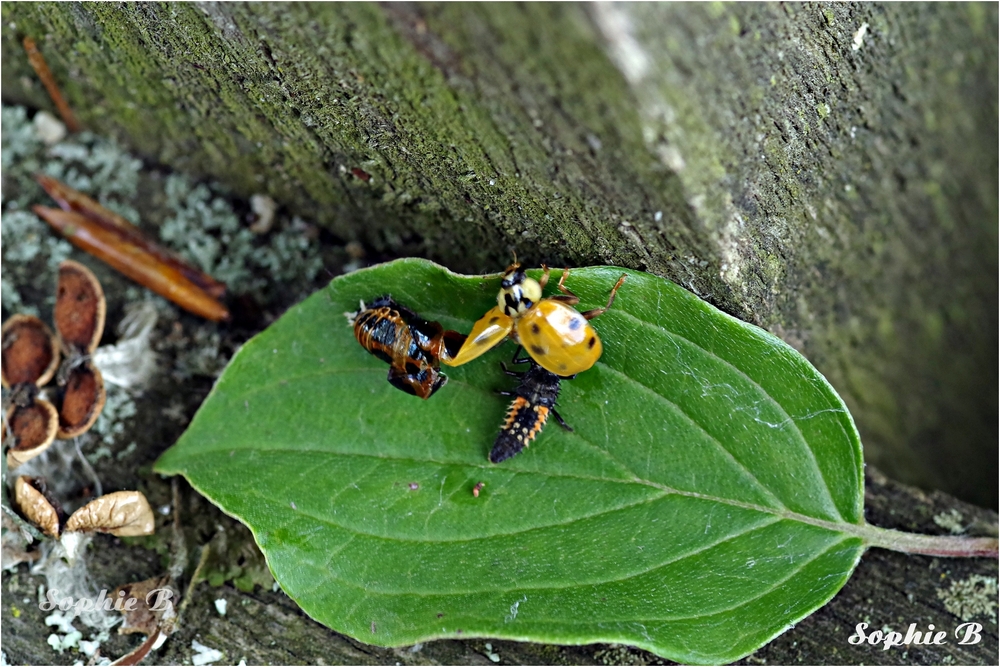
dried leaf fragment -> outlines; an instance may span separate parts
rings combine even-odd
[[[15,501],[23,516],[36,526],[45,534],[58,539],[60,531],[60,513],[56,503],[47,496],[43,479],[24,476],[19,476],[15,483]]]
[[[53,318],[64,352],[68,355],[76,352],[90,354],[96,349],[103,333],[106,311],[106,302],[101,285],[89,268],[70,259],[60,263],[57,290],[57,297]]]
[[[228,310],[203,288],[195,284],[175,264],[164,261],[162,257],[148,249],[149,242],[139,245],[130,235],[124,235],[119,231],[97,223],[87,216],[77,213],[35,205],[33,211],[75,245],[101,260],[127,277],[193,313],[213,321],[225,320],[229,318]]]
[[[213,298],[220,299],[225,295],[227,285],[189,264],[181,257],[150,239],[137,227],[123,217],[111,211],[86,195],[49,176],[38,174],[34,178],[58,204],[64,211],[77,213],[109,231],[115,232],[121,238],[155,256],[160,262],[173,268],[195,285]]]
[[[120,635],[136,633],[151,635],[160,629],[169,634],[173,631],[176,614],[174,602],[179,594],[170,584],[170,577],[166,575],[120,586],[114,591],[113,597],[117,599],[122,591],[124,600],[134,598],[136,602],[131,611],[123,610],[124,622],[118,631]]]
[[[120,491],[105,495],[92,501],[72,514],[66,523],[64,532],[103,532],[118,536],[135,536],[153,534],[155,527],[154,515],[144,495],[137,491]]]
[[[122,634],[140,633],[148,635],[148,639],[131,652],[115,661],[112,665],[136,665],[151,651],[156,650],[176,628],[177,614],[173,600],[177,599],[177,591],[170,584],[170,576],[162,576],[118,587],[112,594],[117,600],[122,592],[125,603],[132,599],[131,610],[122,610],[124,621],[118,632]]]
[[[59,411],[59,422],[57,438],[64,439],[76,437],[89,430],[97,419],[106,402],[106,394],[102,374],[93,364],[88,361],[74,367],[68,372],[61,405]]]
[[[13,469],[40,454],[48,448],[54,440],[58,431],[59,417],[55,407],[45,399],[37,399],[25,406],[13,405],[7,410],[4,437],[5,445],[10,439],[11,443],[7,453],[8,468]]]
[[[37,317],[26,315],[14,315],[2,325],[2,385],[8,389],[24,382],[40,386],[46,384],[54,375],[59,363],[59,354],[55,336],[49,328]]]
[[[31,563],[41,559],[42,553],[38,550],[29,550],[28,546],[32,543],[32,536],[13,518],[12,514],[5,511],[0,511],[0,524],[2,524],[2,532],[0,532],[0,570],[13,570],[21,563],[26,562]]]

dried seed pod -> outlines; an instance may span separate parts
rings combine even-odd
[[[4,438],[5,443],[10,437],[13,441],[7,452],[7,465],[12,469],[40,454],[52,444],[58,430],[59,417],[55,407],[44,399],[37,399],[25,406],[12,405],[7,411]]]
[[[43,478],[19,476],[15,484],[15,501],[22,515],[41,530],[45,534],[55,538],[59,537],[60,529],[61,509],[55,501],[48,496]]]
[[[86,266],[71,260],[60,262],[56,301],[53,318],[63,351],[67,356],[76,353],[90,354],[95,350],[102,336],[105,322],[106,302],[102,287],[96,277]]]
[[[64,532],[104,532],[119,536],[133,536],[153,534],[155,526],[154,514],[144,495],[136,491],[119,491],[98,498],[79,509],[71,515],[65,525]]]
[[[15,315],[2,325],[2,385],[7,388],[26,383],[40,386],[46,384],[53,376],[59,364],[59,357],[57,341],[51,330],[37,317],[25,315]]]
[[[71,368],[67,374],[59,413],[58,438],[65,439],[76,437],[89,430],[96,420],[105,404],[106,394],[102,375],[96,367],[88,361]]]

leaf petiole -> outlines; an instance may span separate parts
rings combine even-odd
[[[877,547],[905,553],[945,557],[998,557],[998,539],[994,537],[976,537],[928,535],[909,533],[891,529],[887,529],[865,524],[860,532],[869,547]]]

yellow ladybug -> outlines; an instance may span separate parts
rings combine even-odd
[[[453,358],[440,360],[447,365],[458,366],[473,360],[498,344],[508,336],[523,346],[531,357],[542,367],[559,376],[570,376],[587,370],[592,367],[601,356],[602,346],[599,338],[588,321],[602,314],[612,305],[617,291],[628,275],[624,273],[612,289],[606,306],[580,313],[574,307],[580,299],[563,285],[570,269],[564,271],[557,286],[563,294],[542,298],[542,291],[548,280],[549,268],[543,265],[544,272],[540,282],[528,277],[517,261],[504,272],[497,300],[498,305],[487,312],[474,326],[466,341]]]

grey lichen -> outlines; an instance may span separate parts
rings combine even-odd
[[[933,517],[934,523],[949,530],[952,534],[959,534],[965,531],[966,527],[964,523],[962,514],[957,509],[953,508],[945,512],[941,512]]]
[[[226,283],[234,293],[251,293],[260,300],[266,300],[270,286],[295,282],[311,282],[322,268],[322,261],[307,235],[305,223],[297,217],[271,235],[266,245],[260,243],[259,238],[245,221],[241,221],[227,200],[214,194],[203,184],[193,185],[185,176],[173,174],[166,178],[165,189],[167,206],[173,213],[160,227],[160,238],[189,257],[202,269]]]
[[[615,644],[611,644],[605,648],[597,650],[594,654],[594,658],[601,664],[608,665],[627,665],[631,666],[642,665],[657,665],[664,664],[661,660],[651,655],[627,646]]]
[[[138,306],[148,311],[150,323],[141,350],[143,359],[153,365],[140,381],[115,384],[130,376],[123,368],[108,369],[105,406],[93,429],[76,440],[58,442],[47,456],[37,458],[30,473],[46,477],[68,508],[77,503],[82,487],[100,494],[101,484],[119,484],[122,473],[128,475],[159,446],[157,420],[168,423],[167,432],[192,412],[197,390],[160,407],[151,399],[164,390],[177,397],[176,387],[201,383],[193,378],[217,377],[246,333],[238,327],[223,327],[184,316],[176,306],[129,281],[67,243],[29,210],[33,204],[54,205],[32,177],[43,172],[98,200],[192,262],[228,282],[230,295],[249,295],[264,312],[265,321],[282,308],[312,292],[323,262],[312,228],[301,220],[277,213],[271,231],[252,233],[252,220],[242,214],[243,203],[227,199],[224,189],[149,167],[105,137],[83,132],[46,146],[27,108],[3,107],[3,123],[3,315],[28,311],[50,321],[59,261],[71,257],[90,265],[99,276],[108,299],[108,323],[104,342],[126,342],[130,334],[120,326]],[[243,588],[273,582],[248,533],[240,556],[244,566],[224,570]],[[86,651],[108,637],[93,635],[88,643],[83,634],[71,626],[48,639],[53,649]],[[68,590],[91,584],[86,572],[75,572],[59,585]],[[95,360],[107,358],[99,352],[113,348],[107,344],[95,353]],[[121,360],[128,355],[120,348],[115,355]],[[45,560],[58,567],[58,557]]]
[[[966,622],[978,616],[987,616],[993,624],[997,624],[997,606],[998,584],[997,578],[980,575],[972,575],[965,579],[953,582],[949,588],[938,590],[938,596],[944,603],[946,609]]]

